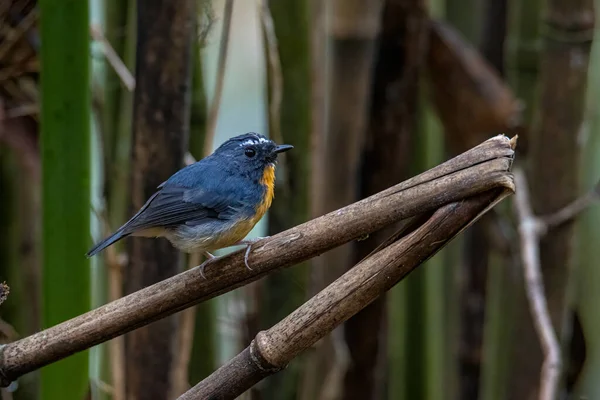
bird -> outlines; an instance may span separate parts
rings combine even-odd
[[[261,134],[250,132],[230,138],[223,143],[210,155],[179,170],[158,186],[156,191],[134,216],[113,233],[90,249],[86,256],[92,257],[113,244],[128,236],[153,237],[164,237],[176,248],[182,252],[204,254],[207,259],[200,266],[201,275],[205,278],[204,269],[208,264],[218,258],[211,253],[215,250],[238,245],[247,245],[244,260],[246,267],[250,269],[248,257],[252,244],[264,237],[244,240],[246,236],[270,208],[274,197],[275,171],[278,154],[291,150],[294,146],[285,144],[279,145]]]

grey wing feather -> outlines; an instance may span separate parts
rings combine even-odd
[[[209,218],[216,219],[227,219],[234,215],[228,198],[204,191],[200,189],[193,189],[177,186],[167,186],[161,185],[160,190],[151,197],[135,216],[131,218],[123,227],[124,233],[129,234],[134,232],[156,227],[167,227],[180,224],[197,224]]]

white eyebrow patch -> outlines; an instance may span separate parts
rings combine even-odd
[[[266,143],[270,141],[271,140],[261,137],[257,138],[255,138],[249,139],[241,143],[240,146],[243,147],[247,145],[255,144],[260,143]]]

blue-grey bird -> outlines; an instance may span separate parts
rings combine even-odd
[[[219,249],[236,245],[247,245],[244,262],[249,269],[248,257],[252,242],[257,240],[243,240],[270,207],[274,196],[275,168],[278,154],[293,149],[292,145],[278,145],[261,134],[247,133],[228,139],[209,156],[178,171],[162,184],[137,213],[114,233],[93,247],[86,255],[91,257],[126,236],[165,237],[178,249],[187,253],[201,253],[207,256],[207,261],[200,266],[203,275],[206,264],[215,258],[210,252]]]

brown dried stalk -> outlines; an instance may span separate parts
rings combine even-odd
[[[252,271],[244,266],[242,249],[208,265],[206,269],[207,280],[203,278],[199,268],[193,268],[107,304],[80,316],[0,348],[0,383],[5,386],[21,375],[172,314],[176,312],[256,280],[277,269],[288,267],[318,255],[332,248],[370,233],[403,219],[435,210],[441,206],[495,189],[513,187],[509,171],[514,153],[514,141],[500,135],[426,172],[363,200],[253,244],[249,260]]]
[[[233,399],[264,378],[281,370],[294,358],[353,315],[365,307],[404,278],[418,266],[434,254],[491,207],[514,191],[514,183],[507,181],[505,188],[495,188],[485,193],[443,206],[438,210],[422,225],[407,235],[369,256],[268,331],[259,332],[248,348],[183,395],[178,400],[205,399]]]

